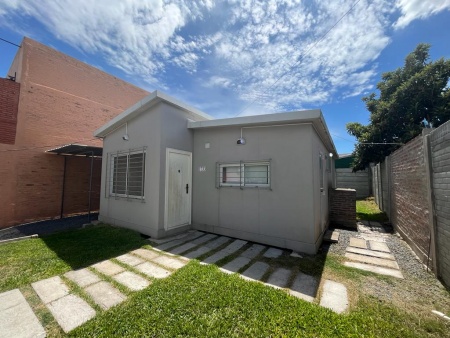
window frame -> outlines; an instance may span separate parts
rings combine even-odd
[[[110,175],[107,186],[108,195],[109,197],[145,200],[145,189],[146,163],[146,147],[138,149],[132,149],[125,151],[121,151],[113,152],[109,154],[109,159],[108,164]],[[130,170],[130,155],[141,154],[143,159],[142,162],[141,191],[141,195],[133,195],[129,194]],[[121,157],[126,157],[125,188],[125,194],[121,193],[114,192],[114,181],[116,161],[115,159]]]
[[[260,161],[250,161],[228,162],[217,162],[216,179],[216,188],[227,187],[239,187],[240,189],[247,188],[254,188],[271,189],[271,160],[264,160]],[[245,183],[245,168],[253,166],[267,166],[267,183]],[[239,167],[239,179],[237,183],[222,182],[223,176],[223,169],[229,167]]]

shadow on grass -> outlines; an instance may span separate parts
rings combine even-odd
[[[138,233],[130,230],[99,224],[101,225],[91,226],[84,229],[67,231],[47,236],[41,238],[49,249],[53,251],[56,255],[73,269],[80,269],[101,261],[115,257],[147,244],[143,237]]]
[[[370,198],[360,199],[356,201],[356,214],[357,220],[362,220],[380,222],[388,222],[389,220],[387,216],[384,212],[380,210],[373,197],[368,197]]]

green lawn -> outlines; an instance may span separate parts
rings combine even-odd
[[[387,215],[379,209],[372,196],[368,198],[359,200],[356,201],[356,214],[358,220],[364,220],[382,222],[387,222],[388,220]]]
[[[148,243],[142,239],[140,235],[133,231],[103,225],[99,225],[80,230],[75,230],[59,233],[41,238],[27,240],[0,245],[0,292],[9,290],[29,284],[36,281],[54,276],[68,271],[85,267],[99,261],[120,255]]]
[[[346,284],[350,295],[351,307],[348,314],[338,315],[327,309],[289,296],[283,291],[274,289],[259,283],[245,281],[237,276],[224,274],[214,265],[205,266],[193,261],[166,279],[156,280],[145,290],[134,293],[126,292],[129,297],[124,303],[106,312],[96,307],[98,313],[95,318],[70,333],[74,337],[228,337],[278,337],[282,336],[303,337],[441,337],[448,336],[449,329],[446,323],[434,317],[414,314],[361,293],[358,288],[367,276],[376,275],[346,267],[341,264],[342,257],[323,253],[316,256],[297,259],[287,256],[280,260],[281,266],[288,266],[319,277],[332,279]],[[45,327],[49,337],[65,336],[49,312],[29,285],[32,282],[86,266],[99,261],[116,256],[149,243],[141,238],[139,234],[128,230],[102,225],[94,227],[55,234],[47,237],[0,245],[0,292],[19,287]],[[83,293],[79,293],[76,288],[71,290],[83,298]]]

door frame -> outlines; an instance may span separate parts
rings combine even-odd
[[[172,148],[166,148],[166,152],[165,181],[165,201],[164,224],[164,228],[166,231],[175,229],[183,226],[190,225],[192,221],[192,152],[185,151]],[[187,224],[183,224],[175,226],[168,228],[168,203],[169,195],[168,197],[169,181],[169,153],[174,153],[183,155],[187,155],[189,157],[189,161],[188,168],[189,168],[188,177],[190,188],[188,196],[189,200],[189,220]]]

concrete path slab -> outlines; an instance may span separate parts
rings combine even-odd
[[[241,240],[236,240],[223,249],[208,257],[204,260],[204,262],[209,264],[213,264],[237,251],[248,242]]]
[[[148,241],[158,244],[161,244],[169,242],[174,240],[181,239],[189,235],[193,231],[186,231],[186,232],[176,235],[163,238],[160,239],[148,238]]]
[[[340,235],[338,231],[334,230],[335,231],[327,230],[323,238],[324,241],[332,243],[337,243],[339,240],[339,235]]]
[[[143,263],[144,261],[143,259],[130,254],[126,254],[116,257],[117,260],[127,265],[134,266]]]
[[[199,245],[204,243],[217,237],[217,235],[211,234],[207,234],[204,236],[202,236],[191,241],[185,244],[170,250],[170,253],[177,255],[178,255],[191,249]]]
[[[349,246],[354,247],[365,249],[367,249],[367,244],[365,240],[360,238],[351,237]]]
[[[283,250],[271,247],[265,252],[263,256],[267,258],[278,258],[283,252]]]
[[[134,291],[139,291],[144,289],[151,284],[150,283],[150,282],[144,278],[132,272],[128,271],[123,272],[111,277],[119,283],[125,286],[131,290]]]
[[[376,265],[389,268],[395,269],[399,269],[399,267],[396,261],[394,261],[387,259],[372,257],[356,254],[347,252],[346,251],[345,256],[347,259],[355,261],[373,265]]]
[[[92,284],[96,283],[100,281],[100,278],[94,273],[85,268],[85,269],[76,270],[67,272],[64,276],[74,282],[81,287],[85,287],[91,284]]]
[[[287,286],[292,272],[290,270],[283,268],[277,268],[269,277],[266,284],[277,287],[281,288],[285,288]]]
[[[346,251],[352,253],[363,255],[380,258],[386,259],[393,260],[395,261],[395,257],[391,254],[384,252],[370,250],[357,248],[351,247],[347,247]]]
[[[8,338],[12,337],[16,338],[35,337],[46,337],[46,332],[19,289],[15,289],[0,294],[0,338]]]
[[[158,258],[153,259],[153,262],[157,263],[171,269],[175,269],[176,270],[181,268],[185,266],[186,264],[186,262],[181,261],[177,259],[171,257],[160,255],[162,256],[156,257]]]
[[[347,310],[349,304],[348,301],[347,289],[343,284],[339,283],[329,280],[325,280],[323,287],[323,290],[320,302],[320,306],[326,307],[337,313],[342,313]]]
[[[115,288],[109,283],[105,281],[100,282],[89,286],[84,289],[100,307],[104,310],[106,310],[114,306],[119,304],[125,300],[126,296],[119,291],[119,290]]]
[[[164,278],[168,277],[171,273],[171,272],[156,265],[149,262],[145,262],[136,266],[135,267],[137,270],[147,275],[148,276],[155,278]]]
[[[302,299],[309,302],[313,302],[316,296],[318,285],[318,281],[315,277],[299,272],[294,280],[292,285],[290,288],[289,293],[294,296]]]
[[[230,239],[229,237],[221,236],[220,237],[208,243],[207,243],[199,248],[184,255],[184,257],[195,259],[219,247],[229,241]]]
[[[125,271],[125,268],[108,260],[92,265],[93,269],[94,268],[105,275],[112,276],[121,272]]]
[[[240,256],[222,266],[222,269],[231,272],[236,272],[240,270],[241,268],[250,263],[251,259],[246,257],[242,257]]]
[[[160,255],[160,254],[154,251],[141,248],[132,251],[130,252],[141,257],[147,260],[151,260]]]
[[[187,242],[204,235],[205,233],[197,231],[192,233],[180,239],[175,240],[162,244],[157,247],[160,250],[166,251],[169,249],[179,245]]]
[[[369,241],[370,249],[372,250],[379,251],[387,253],[390,253],[390,251],[388,247],[385,243],[381,242],[373,241]]]
[[[257,262],[253,264],[241,274],[243,275],[241,276],[256,280],[261,280],[261,279],[268,270],[269,269],[269,265],[263,262]]]
[[[266,250],[266,246],[257,244],[253,244],[252,246],[242,253],[241,254],[240,256],[242,257],[246,257],[247,258],[252,259],[259,255],[265,248]]]
[[[67,333],[79,326],[83,324],[87,321],[95,316],[95,310],[85,301],[77,296],[70,294],[51,303],[46,305],[52,314],[55,319],[64,331]]]
[[[402,279],[404,278],[401,272],[398,270],[391,269],[367,264],[352,262],[345,262],[344,265],[350,267],[363,270],[368,271],[379,274],[381,274],[398,278]]]
[[[69,289],[59,276],[49,278],[31,284],[33,288],[36,292],[44,304],[47,304],[69,294]]]

